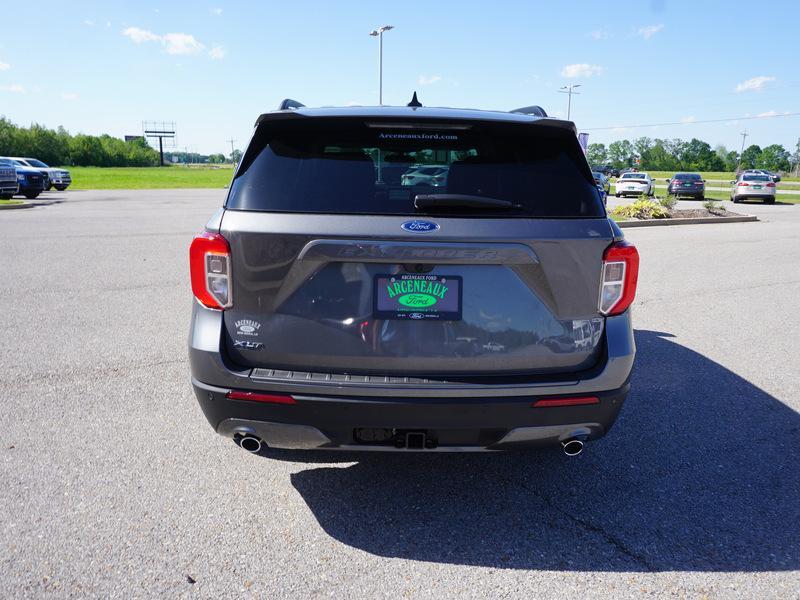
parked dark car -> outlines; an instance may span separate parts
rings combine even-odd
[[[498,450],[553,445],[572,455],[610,429],[628,392],[635,351],[630,306],[635,296],[639,255],[606,213],[572,123],[531,114],[420,107],[357,107],[312,109],[287,99],[281,109],[259,116],[253,136],[237,168],[225,203],[191,244],[189,253],[193,294],[189,352],[193,390],[212,428],[251,452],[265,448],[424,451]],[[432,156],[448,171],[447,181],[436,187],[381,180],[382,158],[393,154],[419,163]]]
[[[593,172],[599,172],[605,175],[606,178],[617,177],[619,176],[619,170],[610,165],[604,165],[602,166],[592,167]]]
[[[64,169],[51,167],[39,160],[34,158],[12,157],[13,160],[22,165],[39,170],[45,176],[46,180],[45,189],[49,190],[54,187],[57,191],[63,191],[67,189],[72,182],[70,172]]]
[[[699,173],[677,173],[671,178],[665,180],[668,182],[667,193],[676,197],[683,196],[688,196],[698,200],[703,200],[705,192],[705,181]]]
[[[603,190],[606,194],[610,193],[610,182],[602,172],[593,171],[592,174],[595,182],[599,188]]]
[[[33,199],[39,196],[45,188],[47,184],[47,178],[40,170],[26,166],[8,157],[0,157],[0,164],[13,166],[16,170],[16,174],[18,186],[18,190],[17,194],[22,195],[29,199]]]

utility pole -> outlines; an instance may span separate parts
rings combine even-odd
[[[742,144],[737,165],[736,174],[738,174],[741,166],[742,159],[742,155],[744,151],[745,147],[745,142],[748,135],[747,130],[746,130],[740,134],[742,137]]]
[[[385,25],[373,31],[368,35],[379,38],[379,105],[383,105],[382,98],[382,51],[383,47],[382,36],[384,32],[395,28],[391,25]]]
[[[236,163],[234,157],[234,144],[236,140],[232,138],[229,140],[225,140],[228,141],[231,145],[231,160],[235,170],[236,166]]]
[[[567,120],[570,120],[571,110],[571,96],[574,94],[581,94],[573,90],[576,88],[581,87],[581,84],[570,84],[559,89],[559,93],[563,93],[568,94],[568,107]]]

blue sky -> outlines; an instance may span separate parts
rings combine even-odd
[[[749,131],[748,144],[781,143],[792,150],[800,134],[800,116],[734,120],[738,117],[800,112],[800,56],[795,2],[760,2],[756,8],[745,2],[681,2],[662,0],[623,2],[394,2],[237,2],[197,0],[193,2],[14,2],[0,0],[5,32],[0,39],[0,114],[19,124],[64,125],[70,132],[139,134],[142,120],[176,120],[180,147],[206,153],[230,150],[231,136],[243,148],[258,114],[273,109],[287,95],[310,105],[377,104],[377,41],[367,33],[383,23],[396,26],[384,38],[384,103],[405,104],[415,89],[425,105],[508,109],[538,103],[554,116],[566,116],[567,97],[556,90],[566,83],[581,83],[580,95],[573,97],[572,120],[597,143],[642,136],[696,138],[738,149],[742,131]],[[623,126],[669,122],[686,124],[627,129]],[[725,122],[704,124],[693,121],[730,118]]]

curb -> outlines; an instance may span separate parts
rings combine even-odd
[[[30,203],[22,201],[24,202],[17,204],[0,204],[0,210],[8,210],[21,209],[32,208],[34,205]]]
[[[754,215],[742,215],[730,217],[706,217],[688,218],[636,220],[618,221],[617,224],[620,228],[633,227],[674,226],[679,225],[702,224],[713,224],[731,223],[752,222],[760,220]]]

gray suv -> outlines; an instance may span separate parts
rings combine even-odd
[[[612,427],[628,390],[635,350],[630,310],[638,278],[638,253],[607,215],[571,122],[548,118],[538,106],[507,112],[410,107],[309,108],[287,99],[279,110],[259,116],[250,144],[237,168],[226,201],[190,245],[190,270],[194,301],[189,339],[192,386],[211,427],[252,453],[266,448],[425,451],[499,450],[555,444],[572,456]],[[410,164],[430,164],[446,169],[446,186],[411,185],[399,177]]]

